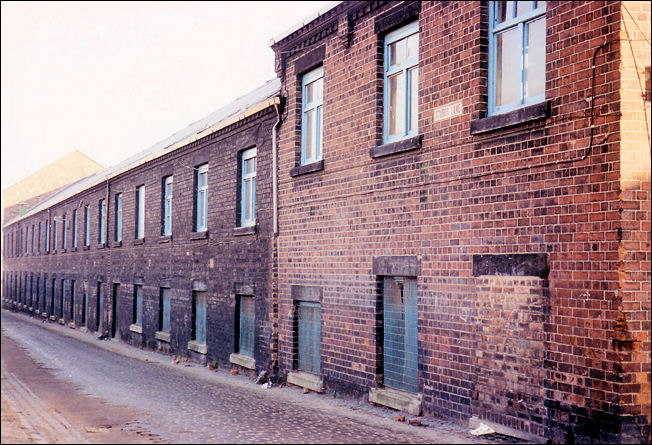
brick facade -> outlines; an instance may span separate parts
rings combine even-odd
[[[471,417],[508,427],[512,434],[556,440],[650,440],[650,232],[649,103],[641,99],[642,64],[649,63],[649,5],[614,2],[546,2],[546,102],[502,115],[487,117],[488,7],[485,2],[380,2],[344,2],[273,43],[277,72],[288,96],[279,138],[279,363],[285,372],[296,372],[296,286],[317,288],[321,294],[321,380],[326,390],[366,397],[370,389],[383,386],[382,345],[378,332],[383,315],[378,276],[407,273],[399,261],[380,274],[373,267],[378,259],[413,257],[418,261],[418,394],[424,412],[465,421]],[[383,36],[402,25],[419,19],[419,136],[383,146]],[[323,157],[318,165],[299,166],[302,73],[321,64],[324,72]],[[506,277],[474,275],[474,256],[478,255],[494,255],[507,262]],[[517,254],[536,254],[545,259],[545,278],[528,276],[527,268],[514,259]],[[635,18],[626,20],[627,7]]]

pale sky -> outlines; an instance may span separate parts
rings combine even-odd
[[[1,182],[4,189],[76,149],[107,167],[147,148],[274,78],[274,56],[269,41],[332,2],[328,1],[200,2],[3,2],[1,7]]]

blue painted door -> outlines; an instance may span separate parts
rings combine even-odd
[[[411,392],[418,393],[418,376],[417,321],[418,317],[417,304],[416,279],[407,277],[384,277],[383,296],[383,368],[384,384],[388,387]]]

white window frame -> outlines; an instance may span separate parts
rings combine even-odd
[[[207,209],[208,205],[208,162],[197,167],[196,189],[197,189],[195,206],[196,208],[196,232],[207,231],[207,219],[208,213]]]
[[[390,65],[391,61],[390,47],[394,43],[401,41],[407,42],[408,37],[415,35],[419,38],[419,22],[415,21],[387,34],[384,39],[384,86],[383,109],[383,139],[384,143],[390,143],[418,135],[418,88],[419,66],[419,52],[417,48],[417,55],[407,59],[407,47],[406,50],[406,58],[402,63],[395,65]],[[404,80],[403,127],[401,133],[389,135],[390,121],[390,83],[389,79],[399,74],[403,74]],[[408,73],[413,70],[416,70],[417,81],[416,92],[416,97],[412,97],[412,81]],[[417,114],[416,119],[416,123],[412,129],[410,127],[413,105],[416,105]]]
[[[143,239],[145,235],[144,229],[145,217],[145,185],[141,185],[136,188],[136,227],[136,233],[135,235],[136,239]]]
[[[489,76],[488,87],[489,91],[488,104],[488,114],[493,115],[505,113],[525,106],[532,105],[545,101],[545,58],[535,57],[530,58],[527,53],[528,47],[526,39],[528,35],[527,28],[529,24],[543,18],[545,28],[546,1],[532,1],[532,10],[516,17],[517,10],[516,3],[527,3],[525,2],[512,2],[513,17],[506,19],[503,23],[497,24],[499,1],[490,1],[489,6]],[[512,87],[519,88],[519,100],[500,105],[497,104],[498,63],[497,56],[497,35],[513,29],[517,29],[519,34],[520,50],[520,84]],[[542,68],[544,76],[544,92],[533,96],[526,96],[527,65],[530,61],[543,64]],[[542,45],[545,49],[545,41]]]
[[[242,152],[241,169],[241,202],[240,211],[241,215],[240,222],[240,226],[251,226],[256,224],[255,212],[256,173],[257,169],[257,150],[255,147],[246,150]],[[253,161],[253,172],[247,173],[246,170],[247,161]],[[250,214],[248,218],[247,211],[248,207],[250,210]],[[249,188],[251,191],[250,195],[246,195]]]
[[[303,75],[302,80],[302,88],[301,141],[301,165],[308,164],[322,160],[323,130],[323,66],[319,67]],[[314,153],[312,156],[308,156],[307,149],[308,137],[307,130],[309,122],[308,113],[313,112],[311,122],[314,129],[313,141]],[[312,102],[308,102],[308,97],[307,90],[310,85],[321,85],[321,89],[316,89],[316,93]]]
[[[173,192],[173,176],[171,175],[164,178],[163,185],[163,219],[162,236],[170,236],[172,233],[172,214]]]

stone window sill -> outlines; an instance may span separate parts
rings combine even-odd
[[[71,250],[71,252],[76,252],[79,250],[75,247],[74,246]]]
[[[323,381],[320,376],[306,372],[300,371],[295,371],[288,373],[287,378],[288,383],[308,389],[318,393],[323,393]]]
[[[375,404],[388,407],[400,411],[406,412],[411,415],[420,416],[422,411],[422,403],[421,396],[419,395],[397,390],[386,388],[371,388],[369,394],[369,401]]]
[[[324,169],[324,159],[308,164],[300,165],[295,167],[290,170],[290,177],[294,177],[302,175],[313,172],[320,171]]]
[[[133,241],[133,245],[141,245],[145,243],[145,238],[138,238]]]
[[[257,233],[257,225],[253,224],[255,225],[234,228],[233,233],[234,236],[239,236],[255,234]]]
[[[97,244],[97,249],[104,249],[106,247],[106,243],[101,243]]]
[[[481,134],[496,130],[504,129],[534,121],[550,117],[551,113],[551,102],[547,101],[539,104],[532,105],[517,109],[506,113],[495,115],[480,119],[471,122],[470,130],[473,135]]]
[[[254,358],[244,355],[236,353],[232,353],[229,357],[230,363],[238,365],[248,369],[256,370],[256,362]]]
[[[117,247],[121,247],[122,245],[122,241],[114,241],[113,243],[112,241],[111,247],[115,248]]]
[[[129,327],[129,330],[136,333],[142,334],[142,325],[135,324],[131,324]]]
[[[382,145],[370,148],[369,153],[372,158],[376,158],[413,150],[421,148],[422,139],[422,135],[418,135],[406,139]]]
[[[82,250],[83,249],[85,251],[86,251],[90,250],[90,246],[86,245],[88,246],[83,246]]]
[[[208,231],[206,230],[207,231],[195,232],[191,232],[190,237],[191,240],[195,240],[204,239],[208,238]]]
[[[195,341],[189,341],[187,345],[187,349],[188,349],[201,354],[207,354],[207,345],[206,343],[202,343]]]
[[[156,331],[155,334],[155,338],[158,340],[165,342],[170,343],[171,339],[171,335],[169,332],[161,331]]]
[[[168,243],[172,241],[172,235],[166,235],[164,236],[160,236],[158,240],[159,243]]]

